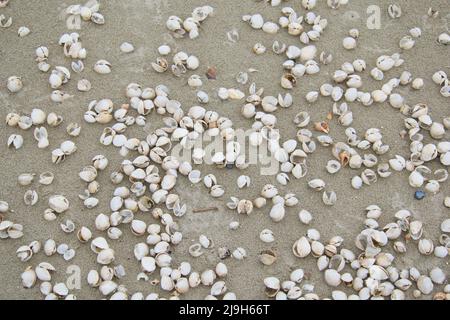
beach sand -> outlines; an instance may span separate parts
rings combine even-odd
[[[135,82],[145,86],[167,85],[171,90],[171,98],[180,100],[185,110],[197,104],[195,91],[187,86],[186,77],[176,78],[170,74],[156,74],[150,64],[158,57],[157,48],[164,43],[171,45],[173,50],[182,50],[199,57],[202,66],[195,73],[203,76],[209,66],[215,66],[218,72],[217,81],[204,80],[203,90],[209,93],[211,100],[207,108],[229,117],[237,128],[249,128],[252,122],[240,116],[241,101],[220,101],[216,94],[218,87],[238,87],[247,93],[248,86],[239,86],[235,80],[236,73],[253,68],[259,71],[250,74],[250,81],[263,88],[266,96],[286,92],[279,85],[284,57],[273,54],[270,49],[275,39],[290,44],[300,45],[299,39],[290,36],[283,30],[274,36],[254,30],[240,20],[243,14],[261,13],[266,19],[277,20],[282,6],[272,8],[263,1],[212,0],[208,1],[191,0],[99,1],[107,24],[100,26],[85,22],[79,31],[83,44],[89,50],[83,74],[72,74],[72,80],[62,89],[76,96],[60,105],[51,102],[48,75],[37,70],[34,53],[37,46],[46,45],[50,51],[49,64],[70,67],[70,62],[58,45],[58,38],[67,31],[62,13],[73,1],[11,0],[10,4],[0,12],[14,19],[12,28],[0,30],[0,120],[12,111],[27,113],[36,107],[62,115],[65,121],[60,127],[49,129],[50,147],[44,150],[38,149],[31,130],[19,132],[24,136],[24,147],[17,151],[6,148],[7,137],[20,131],[0,123],[0,166],[1,178],[0,199],[8,202],[13,211],[5,217],[24,225],[24,237],[17,240],[0,240],[0,299],[42,299],[38,286],[30,290],[22,288],[20,274],[29,265],[35,266],[43,260],[52,263],[57,269],[53,276],[53,283],[67,280],[66,267],[77,264],[81,269],[82,289],[71,291],[80,299],[102,299],[98,290],[87,286],[86,277],[90,269],[99,269],[95,255],[86,244],[79,243],[75,234],[65,235],[58,224],[71,218],[78,227],[87,226],[94,230],[94,220],[98,213],[110,214],[109,201],[114,188],[109,181],[109,174],[118,168],[123,159],[114,147],[103,147],[98,140],[104,126],[87,124],[82,118],[88,104],[93,99],[111,98],[117,106],[127,102],[124,92],[128,83]],[[309,172],[306,179],[293,180],[285,187],[278,186],[281,193],[294,192],[300,199],[299,205],[288,209],[285,219],[279,223],[272,222],[268,215],[269,207],[254,212],[249,216],[238,215],[224,207],[230,196],[252,199],[258,196],[264,184],[276,182],[274,176],[260,176],[258,167],[253,166],[245,171],[200,167],[203,173],[213,173],[226,188],[225,196],[217,200],[210,197],[202,184],[190,185],[186,179],[179,179],[176,190],[188,207],[188,213],[178,221],[185,240],[173,250],[174,264],[188,260],[197,271],[213,268],[218,261],[217,248],[222,246],[246,248],[248,256],[245,260],[226,259],[229,273],[225,280],[228,288],[240,299],[265,299],[263,279],[270,275],[285,280],[292,269],[303,268],[318,295],[329,298],[332,289],[324,283],[323,274],[317,270],[315,258],[297,259],[291,252],[291,245],[310,228],[318,229],[324,242],[337,234],[344,238],[344,247],[357,251],[354,241],[365,220],[364,208],[371,204],[377,204],[384,210],[379,222],[381,226],[393,221],[395,212],[401,209],[411,209],[415,218],[424,221],[425,229],[424,236],[438,242],[440,222],[449,217],[449,210],[443,206],[443,198],[450,195],[449,181],[442,184],[440,194],[428,195],[421,201],[414,200],[414,189],[408,186],[408,172],[396,173],[356,192],[350,185],[350,178],[359,172],[347,168],[332,176],[325,171],[326,162],[333,158],[329,149],[320,147],[308,160]],[[296,128],[291,119],[300,111],[309,111],[313,121],[324,120],[332,105],[331,99],[321,98],[314,104],[307,103],[304,97],[308,91],[315,90],[324,82],[332,82],[331,75],[342,63],[359,58],[365,59],[370,71],[379,55],[400,52],[397,41],[413,27],[422,27],[423,34],[412,51],[401,52],[406,64],[386,74],[386,78],[398,77],[402,70],[408,70],[416,77],[422,77],[426,83],[421,91],[413,91],[408,87],[400,87],[397,91],[405,95],[409,104],[428,103],[433,118],[440,122],[450,114],[449,102],[439,94],[439,89],[431,80],[432,74],[438,70],[450,71],[448,47],[438,45],[435,38],[446,29],[442,18],[449,14],[447,1],[396,1],[403,9],[402,17],[394,21],[387,16],[388,1],[374,0],[369,2],[350,0],[349,5],[333,11],[321,1],[315,11],[329,20],[328,27],[316,45],[319,51],[325,50],[333,54],[334,60],[330,65],[322,66],[320,74],[301,78],[296,88],[290,92],[294,99],[293,107],[276,111],[282,139],[295,138]],[[408,141],[400,138],[404,117],[386,103],[366,107],[350,103],[355,119],[352,125],[361,135],[368,127],[381,128],[385,142],[391,147],[384,161],[395,155],[408,156]],[[156,286],[135,279],[141,268],[133,254],[134,245],[146,239],[131,234],[127,225],[121,227],[125,235],[118,241],[110,241],[116,253],[116,264],[123,264],[128,275],[118,283],[125,285],[130,293],[141,291],[144,295],[154,292],[169,297]],[[164,25],[171,14],[186,18],[195,7],[207,4],[214,7],[216,13],[202,24],[199,39],[172,39]],[[78,196],[85,189],[77,174],[96,154],[104,154],[110,161],[108,168],[99,174],[99,206],[91,210],[86,209]],[[47,258],[42,251],[24,264],[14,255],[17,248],[34,240],[44,241],[50,238],[76,248],[76,257],[68,263],[57,255]],[[449,272],[448,259],[420,256],[416,242],[407,242],[407,254],[397,254],[394,264],[398,268],[416,267],[423,273],[428,273],[436,265]],[[51,151],[69,137],[64,128],[73,121],[82,125],[81,135],[73,139],[79,150],[60,165],[51,164]],[[42,218],[49,196],[62,193],[70,200],[70,210],[53,222],[47,222]],[[337,192],[338,200],[335,206],[327,207],[322,203],[321,194],[308,190],[307,181],[313,178],[323,178],[330,189]],[[27,172],[38,174],[50,170],[55,174],[54,184],[42,187],[35,181],[30,187],[20,187],[17,182],[18,175]],[[197,259],[191,258],[186,250],[202,233],[214,240],[215,246]],[[381,30],[369,30],[366,25],[368,5],[378,5],[381,9]],[[276,250],[280,258],[274,265],[267,267],[258,262],[257,254],[268,247]],[[342,41],[352,27],[361,30],[357,48],[352,51],[343,50]],[[161,117],[153,113],[149,117],[146,132],[135,126],[130,131],[134,136],[142,139],[160,124]],[[24,89],[16,94],[10,94],[5,87],[6,79],[13,75],[22,76]],[[99,58],[112,62],[113,70],[110,75],[97,75],[91,68]],[[23,195],[28,188],[37,190],[40,200],[34,207],[24,206]],[[181,298],[202,299],[209,293],[209,288],[201,286],[191,290]],[[266,227],[274,232],[276,241],[270,245],[259,241],[259,233]],[[302,225],[298,218],[299,209],[308,209],[315,219],[310,226]],[[238,190],[236,179],[241,173],[252,177],[251,188]],[[76,91],[77,81],[83,77],[89,79],[93,88],[88,94]],[[334,119],[330,129],[335,140],[344,139],[344,130]],[[429,6],[441,11],[441,17],[435,20],[423,21]],[[252,53],[252,47],[257,41],[269,48],[264,55],[257,56]],[[137,50],[130,54],[123,54],[118,47],[125,41],[131,42]],[[241,39],[236,43],[228,42],[226,32],[237,29]],[[380,85],[369,79],[367,70],[363,77],[366,92]],[[17,29],[23,25],[31,28],[31,34],[23,38],[17,37]],[[192,213],[192,209],[217,206],[218,212]],[[285,1],[283,5],[290,6],[303,13],[299,1]],[[148,214],[138,213],[136,217],[149,223],[157,222]],[[230,231],[227,226],[234,220],[241,222],[238,230]],[[391,243],[386,251],[393,252]],[[341,286],[341,291],[353,292]]]

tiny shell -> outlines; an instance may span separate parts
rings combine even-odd
[[[134,47],[131,43],[127,42],[125,42],[120,45],[120,50],[124,53],[130,53],[134,51]]]

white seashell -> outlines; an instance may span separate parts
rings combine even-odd
[[[69,201],[64,196],[60,195],[54,195],[50,197],[48,201],[49,207],[55,211],[57,213],[62,213],[68,210],[69,206]]]
[[[448,196],[446,197],[445,197],[444,201],[444,205],[445,207],[450,208],[450,197]],[[0,211],[1,213],[1,209]]]
[[[210,291],[211,295],[216,296],[223,295],[227,290],[227,288],[224,281],[217,281],[217,282],[213,284]]]
[[[264,283],[265,287],[266,287],[265,292],[268,297],[274,297],[279,291],[281,287],[280,280],[275,277],[268,277],[264,279]]]
[[[108,61],[104,60],[98,60],[94,66],[94,71],[100,74],[107,74],[111,73],[111,68],[112,66]]]
[[[166,45],[163,45],[158,48],[158,50],[159,54],[165,56],[170,54],[171,53],[171,49],[170,46]]]
[[[448,255],[448,249],[446,247],[442,246],[436,246],[434,250],[434,255],[439,258],[446,258]]]
[[[413,89],[418,90],[422,89],[424,86],[424,80],[421,78],[417,78],[415,79],[414,79],[411,85]]]
[[[275,239],[272,231],[268,229],[265,229],[261,231],[260,236],[260,240],[266,243],[271,243],[276,240]]]
[[[446,219],[441,223],[440,227],[441,231],[445,233],[450,233],[450,219]]]
[[[104,249],[100,251],[97,256],[97,263],[104,265],[107,265],[111,263],[115,260],[114,254],[114,250],[110,249]]]
[[[195,70],[199,67],[200,63],[198,58],[195,56],[191,55],[191,57],[190,55],[186,61],[186,67],[190,70]]]
[[[91,16],[90,20],[96,24],[101,25],[103,25],[105,23],[105,19],[103,15],[98,12],[93,12]]]
[[[7,146],[9,147],[13,147],[17,150],[20,149],[23,145],[23,141],[24,141],[22,136],[21,135],[13,134],[8,138],[7,142]]]
[[[115,282],[110,280],[108,280],[101,282],[101,284],[99,286],[99,290],[102,294],[102,295],[106,296],[110,295],[115,292],[118,286]]]
[[[12,93],[16,93],[20,91],[23,87],[23,83],[21,77],[13,76],[12,76],[7,79],[7,86],[8,90]]]
[[[395,66],[395,61],[392,57],[385,55],[381,55],[383,56],[378,57],[376,62],[377,68],[384,72],[388,71],[391,69]]]
[[[207,286],[211,286],[216,278],[216,275],[214,271],[210,269],[203,271],[202,274],[200,276],[200,280],[203,285]],[[194,282],[195,279],[191,279],[193,280],[189,282]],[[191,287],[195,287],[193,286],[191,285]],[[196,276],[192,277],[195,278],[195,277]]]
[[[434,286],[432,281],[429,277],[425,276],[420,276],[418,280],[417,281],[417,286],[421,293],[422,293],[426,295],[430,294],[432,291]]]
[[[434,267],[430,272],[429,275],[432,281],[436,284],[444,284],[446,280],[446,275],[444,271],[438,267]]]
[[[134,47],[131,43],[127,42],[125,42],[120,45],[120,50],[124,53],[130,53],[134,51]]]
[[[16,254],[19,259],[23,262],[29,261],[32,257],[33,256],[33,252],[30,246],[21,246],[16,250]]]
[[[53,255],[56,251],[56,244],[54,240],[52,239],[48,239],[44,244],[44,253],[48,256],[49,256]]]
[[[284,203],[278,203],[272,207],[269,213],[270,218],[275,222],[279,222],[284,218],[285,214],[285,208]]]
[[[242,260],[247,257],[247,254],[245,249],[241,247],[237,247],[232,253],[231,256],[237,260]]]
[[[415,27],[411,29],[410,28],[409,32],[412,37],[417,38],[421,37],[422,33],[422,31],[419,27]]]
[[[311,246],[307,238],[305,237],[301,237],[300,239],[295,242],[292,248],[293,253],[296,257],[303,258],[307,257],[311,252]]]
[[[265,22],[262,27],[262,30],[267,33],[270,34],[276,34],[278,32],[279,28],[278,24],[271,22]]]
[[[29,266],[21,275],[22,283],[23,287],[28,289],[33,287],[35,285],[37,277],[35,271],[30,267]]]
[[[232,221],[231,223],[230,221],[229,228],[231,230],[236,230],[238,229],[240,225],[238,221]]]
[[[356,39],[352,37],[345,37],[342,43],[344,48],[348,50],[351,50],[356,48],[357,44]]]
[[[408,50],[412,49],[415,45],[415,41],[411,36],[407,35],[407,36],[402,37],[399,42],[399,47],[404,50]]]
[[[445,32],[443,33],[441,33],[438,37],[437,41],[439,44],[446,45],[450,44],[450,34]]]
[[[363,185],[363,181],[360,176],[354,176],[351,181],[351,184],[353,188],[357,190],[361,189]]]
[[[425,180],[421,173],[415,170],[416,171],[411,172],[411,173],[409,176],[409,182],[410,186],[417,188],[421,187],[423,184]]]
[[[72,233],[75,229],[75,225],[73,221],[71,220],[66,220],[66,222],[65,223],[61,223],[60,226],[63,231],[63,232],[68,233]]]
[[[328,285],[332,287],[338,287],[341,282],[341,276],[336,270],[332,269],[329,269],[325,271],[325,280]]]
[[[35,174],[25,173],[20,175],[19,174],[18,181],[21,186],[27,186],[31,184],[33,182]]]
[[[251,27],[255,29],[260,29],[262,28],[264,24],[264,20],[262,16],[259,14],[253,14],[248,21]]]

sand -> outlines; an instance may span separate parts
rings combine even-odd
[[[0,30],[0,120],[13,110],[26,113],[37,107],[63,115],[64,125],[49,130],[50,148],[43,150],[38,149],[31,130],[22,133],[26,144],[19,151],[7,150],[6,143],[8,136],[19,131],[0,124],[0,166],[1,178],[0,199],[7,201],[15,211],[6,217],[24,225],[25,233],[20,240],[2,240],[0,246],[0,299],[42,299],[38,287],[28,291],[21,287],[20,273],[28,266],[47,260],[57,268],[53,281],[65,281],[68,276],[65,269],[71,264],[81,267],[82,289],[72,291],[80,299],[99,299],[101,294],[87,285],[85,279],[89,270],[98,267],[88,245],[79,244],[74,233],[68,236],[61,231],[59,223],[71,218],[79,226],[92,226],[97,213],[109,213],[109,201],[113,188],[109,182],[109,174],[117,169],[122,159],[114,148],[103,147],[98,141],[103,125],[87,125],[81,117],[92,99],[110,98],[118,105],[125,103],[124,90],[130,81],[153,87],[162,82],[172,89],[172,96],[181,101],[185,109],[196,104],[195,91],[186,86],[186,79],[178,79],[168,74],[156,74],[149,65],[157,56],[157,46],[167,42],[175,50],[184,50],[199,57],[201,66],[197,73],[203,75],[209,65],[218,69],[217,81],[204,81],[203,89],[210,94],[211,101],[207,107],[230,117],[238,128],[249,128],[251,121],[242,119],[239,112],[242,102],[220,102],[214,92],[220,87],[237,87],[234,75],[251,67],[260,71],[250,75],[250,80],[265,89],[266,94],[276,95],[283,90],[278,86],[283,58],[270,52],[256,57],[250,50],[258,41],[270,48],[275,39],[291,44],[299,44],[298,40],[281,31],[276,37],[252,29],[241,21],[242,14],[259,12],[268,19],[277,19],[281,7],[272,8],[263,2],[248,1],[190,0],[101,1],[101,11],[107,19],[104,27],[85,22],[79,32],[88,53],[85,70],[81,75],[75,74],[64,90],[77,96],[59,105],[51,102],[47,74],[38,72],[34,56],[34,49],[43,44],[50,49],[50,64],[70,66],[57,40],[67,30],[61,12],[74,1],[13,1],[0,12],[15,19],[11,28]],[[273,275],[286,280],[292,269],[303,268],[321,297],[330,296],[331,289],[324,284],[323,274],[318,272],[315,258],[299,259],[291,255],[291,244],[309,229],[300,223],[297,214],[301,208],[313,212],[314,220],[310,227],[320,230],[324,242],[335,235],[343,236],[345,247],[355,250],[354,238],[362,228],[365,217],[364,207],[377,203],[383,210],[380,225],[393,221],[393,215],[398,209],[407,208],[425,223],[425,237],[438,240],[440,222],[449,216],[449,210],[442,205],[444,197],[450,195],[448,181],[441,186],[442,192],[419,201],[413,199],[414,190],[408,186],[407,173],[396,173],[391,177],[358,191],[352,189],[348,183],[355,172],[347,169],[332,177],[323,168],[331,157],[330,150],[319,147],[309,161],[309,178],[322,177],[338,194],[338,203],[332,207],[323,206],[320,194],[307,189],[306,179],[292,181],[287,187],[280,187],[281,193],[294,192],[300,199],[300,205],[287,210],[286,219],[276,224],[270,220],[267,207],[248,216],[239,216],[223,207],[225,200],[232,196],[255,198],[264,184],[274,182],[274,177],[259,175],[258,167],[251,167],[244,173],[252,177],[252,187],[245,190],[238,190],[235,181],[244,172],[203,167],[203,172],[215,173],[220,183],[228,187],[222,200],[213,200],[200,185],[190,186],[186,179],[180,179],[176,190],[188,206],[188,213],[179,221],[185,241],[173,250],[175,262],[189,261],[198,272],[212,267],[218,262],[216,249],[221,246],[246,248],[248,256],[244,261],[225,260],[230,272],[225,283],[241,299],[264,299],[262,278]],[[390,1],[375,0],[370,3],[382,7],[381,30],[368,30],[366,24],[368,2],[351,0],[349,5],[336,11],[329,10],[322,2],[315,11],[328,19],[330,25],[317,44],[318,49],[333,53],[335,60],[317,75],[300,79],[298,86],[290,92],[294,98],[294,106],[276,112],[283,138],[294,137],[296,129],[292,122],[293,116],[301,110],[309,111],[313,121],[323,120],[332,107],[330,100],[321,98],[312,106],[305,101],[304,95],[330,79],[332,73],[344,62],[363,57],[371,69],[377,56],[399,52],[398,40],[414,26],[422,27],[424,34],[414,49],[402,54],[407,63],[386,75],[390,78],[398,76],[402,70],[408,70],[416,77],[423,77],[426,85],[422,91],[413,91],[405,87],[399,89],[411,104],[426,102],[430,107],[433,120],[449,116],[449,102],[439,95],[439,89],[431,80],[431,74],[440,69],[449,71],[449,48],[435,44],[435,37],[446,29],[443,19],[427,22],[422,19],[430,5],[441,11],[441,18],[449,14],[447,1],[395,1],[403,7],[403,17],[394,21],[387,16],[386,9]],[[371,127],[381,127],[385,142],[392,148],[387,156],[408,155],[408,142],[399,137],[404,117],[385,103],[366,107],[350,103],[355,119],[352,126],[359,132]],[[134,237],[125,225],[121,240],[111,242],[116,252],[116,263],[125,266],[127,276],[120,281],[131,292],[159,292],[157,288],[135,279],[140,267],[132,252],[133,245],[146,239]],[[187,16],[195,6],[211,4],[217,13],[202,25],[199,39],[172,40],[163,25],[169,15]],[[78,198],[84,187],[77,174],[97,154],[105,154],[110,161],[110,166],[98,176],[101,186],[99,206],[91,210],[86,209]],[[14,254],[17,248],[34,240],[44,241],[49,238],[67,243],[77,251],[75,258],[68,264],[59,256],[46,257],[42,252],[26,263],[21,263]],[[399,268],[414,266],[425,273],[436,265],[449,272],[448,259],[420,256],[415,243],[408,243],[408,254],[396,256],[395,265]],[[62,164],[54,165],[50,159],[50,151],[69,138],[64,127],[72,121],[82,124],[81,136],[74,139],[79,150]],[[63,194],[70,200],[71,208],[54,222],[46,222],[42,216],[51,194]],[[35,182],[31,187],[20,187],[17,182],[18,175],[25,172],[41,173],[45,171],[55,172],[55,182],[49,186],[42,186]],[[215,247],[196,260],[187,254],[188,246],[195,242],[200,234],[205,234],[214,240]],[[341,43],[351,27],[361,30],[357,50],[345,52]],[[279,254],[278,262],[268,268],[257,261],[258,252],[268,248],[274,248]],[[5,86],[6,80],[11,75],[23,76],[24,88],[19,94],[9,94]],[[103,76],[94,73],[91,67],[98,59],[106,59],[113,64],[113,73]],[[40,201],[33,207],[24,206],[23,194],[29,188],[38,190]],[[272,229],[277,240],[269,246],[259,241],[259,232],[265,228]],[[94,87],[89,93],[76,92],[76,83],[82,77],[89,79]],[[191,299],[204,298],[208,293],[208,288],[202,287],[191,291],[184,296]],[[137,50],[131,54],[120,53],[119,46],[125,41],[132,42]],[[234,28],[240,32],[240,42],[232,44],[227,39],[226,32]],[[218,206],[218,212],[192,214],[192,208]],[[17,30],[22,24],[33,30],[29,36],[18,39]],[[343,139],[343,129],[334,122],[332,126],[333,138]],[[147,131],[155,128],[161,119],[152,113]],[[228,231],[228,224],[235,219],[242,225],[237,231]],[[151,216],[140,213],[136,216],[148,223],[155,222]],[[136,137],[144,138],[146,133],[135,128],[131,131]],[[365,81],[365,90],[372,90],[377,85],[372,81]],[[285,2],[300,11],[298,0]]]

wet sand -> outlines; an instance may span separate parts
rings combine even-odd
[[[93,229],[94,219],[98,213],[109,214],[109,199],[114,188],[109,182],[109,174],[118,168],[122,159],[115,148],[102,146],[98,141],[103,125],[88,125],[81,117],[92,99],[110,98],[118,105],[127,102],[124,91],[128,83],[135,82],[145,86],[168,85],[172,97],[182,102],[184,110],[197,104],[195,92],[186,85],[186,79],[155,73],[150,64],[158,56],[157,49],[163,43],[171,44],[173,50],[183,50],[199,57],[202,66],[195,73],[203,76],[208,66],[215,66],[219,73],[216,81],[205,81],[202,89],[210,94],[211,101],[207,107],[229,117],[237,128],[249,128],[252,122],[241,117],[239,101],[220,101],[215,94],[219,87],[238,87],[235,75],[252,67],[260,71],[250,74],[250,81],[265,89],[265,95],[276,95],[284,90],[279,85],[284,57],[273,54],[270,49],[274,39],[290,44],[301,44],[284,31],[272,36],[253,29],[241,21],[241,15],[260,12],[266,19],[278,20],[280,7],[273,8],[262,2],[249,1],[189,0],[101,1],[101,13],[107,18],[104,27],[85,22],[79,32],[88,53],[85,71],[80,75],[73,73],[73,78],[63,89],[76,97],[59,105],[50,101],[49,75],[38,71],[34,57],[35,48],[43,44],[50,49],[49,63],[69,67],[70,63],[58,45],[58,38],[67,31],[61,13],[72,1],[25,1],[11,0],[10,4],[0,12],[14,19],[12,28],[0,30],[0,120],[13,110],[25,113],[36,107],[63,115],[64,123],[60,127],[49,129],[50,147],[43,150],[38,149],[31,130],[21,133],[25,139],[24,147],[17,151],[6,149],[7,136],[19,130],[0,124],[0,166],[1,178],[0,199],[8,202],[15,213],[8,213],[7,218],[24,225],[25,236],[17,240],[0,240],[0,299],[42,299],[38,286],[31,290],[21,288],[20,273],[28,266],[47,260],[57,268],[52,281],[65,281],[68,276],[64,270],[71,264],[80,266],[82,274],[82,288],[73,292],[80,299],[101,299],[99,291],[88,286],[85,280],[89,269],[99,268],[89,247],[78,242],[75,234],[67,235],[60,230],[59,223],[71,218],[78,226],[85,225]],[[332,156],[329,149],[321,147],[310,157],[308,179],[293,180],[285,187],[279,187],[282,193],[292,192],[298,195],[300,202],[298,206],[288,209],[285,220],[276,224],[270,220],[267,207],[248,216],[239,216],[223,206],[230,195],[254,199],[265,183],[275,183],[274,177],[259,175],[259,167],[250,167],[246,172],[202,167],[202,173],[214,173],[226,190],[224,198],[213,200],[201,185],[190,186],[186,179],[179,179],[176,190],[188,206],[188,212],[179,222],[185,240],[174,249],[174,262],[189,261],[195,270],[201,271],[214,266],[219,261],[216,250],[219,246],[244,247],[249,257],[242,261],[226,260],[229,271],[226,281],[228,288],[240,299],[265,299],[262,280],[271,275],[287,280],[291,269],[304,268],[320,297],[330,297],[331,289],[323,282],[323,273],[318,272],[315,258],[297,259],[291,252],[291,245],[311,227],[319,230],[324,241],[338,234],[345,239],[344,246],[355,251],[354,238],[362,228],[365,217],[364,208],[371,204],[378,204],[383,210],[380,225],[393,221],[395,212],[403,208],[411,210],[416,218],[425,222],[425,237],[436,240],[439,236],[439,223],[450,214],[442,204],[445,196],[450,196],[449,182],[444,183],[439,194],[418,201],[413,198],[414,190],[407,183],[408,172],[395,173],[388,179],[357,191],[351,188],[350,179],[356,172],[347,168],[333,177],[325,171],[325,164]],[[403,86],[398,91],[405,95],[409,104],[424,102],[430,106],[433,120],[449,116],[449,102],[439,95],[439,90],[430,77],[439,69],[450,72],[448,48],[435,44],[436,36],[445,30],[441,19],[425,23],[421,20],[430,5],[441,11],[441,18],[448,14],[448,1],[395,1],[403,7],[403,17],[392,21],[385,12],[390,1],[375,0],[370,3],[382,7],[381,30],[370,30],[366,28],[367,2],[350,0],[350,4],[334,12],[322,2],[315,11],[328,19],[330,25],[316,45],[319,52],[325,49],[334,55],[334,61],[317,75],[301,78],[296,88],[290,92],[294,98],[294,106],[276,112],[283,139],[294,137],[297,130],[291,120],[300,110],[309,111],[313,121],[323,120],[332,107],[331,99],[321,98],[314,104],[307,103],[304,97],[308,91],[315,90],[324,82],[331,82],[332,73],[344,62],[363,57],[371,70],[378,55],[399,52],[398,41],[411,27],[420,26],[424,34],[417,42],[415,49],[401,53],[406,62],[403,66],[388,73],[387,78],[398,77],[402,70],[408,70],[416,77],[425,78],[425,88],[417,92]],[[359,133],[371,127],[381,128],[385,141],[391,148],[385,160],[397,154],[408,156],[408,142],[398,136],[403,127],[403,117],[386,103],[364,107],[359,104],[350,104],[355,119],[352,125]],[[116,252],[116,263],[125,266],[127,276],[120,281],[132,293],[140,291],[147,295],[160,289],[135,279],[140,267],[132,252],[135,244],[146,239],[134,237],[127,226],[123,226],[124,235],[120,240],[111,242]],[[188,16],[195,7],[207,4],[215,7],[215,15],[202,24],[198,40],[171,39],[164,24],[169,15]],[[91,210],[86,209],[78,197],[85,187],[78,177],[78,173],[96,154],[104,154],[110,161],[110,166],[98,176],[101,186],[99,206]],[[24,264],[14,255],[17,248],[34,240],[44,241],[49,238],[67,243],[77,251],[75,258],[67,264],[58,254],[47,258],[42,252]],[[415,243],[407,243],[408,251],[405,255],[396,254],[395,265],[399,268],[414,266],[424,273],[436,265],[449,272],[448,259],[420,256]],[[79,150],[60,165],[51,164],[50,151],[69,138],[64,129],[71,121],[82,124],[81,136],[73,139]],[[70,210],[59,216],[57,221],[47,223],[42,216],[51,194],[64,194],[71,202]],[[306,181],[316,177],[324,179],[338,194],[338,203],[332,207],[326,207],[321,200],[321,194],[308,190]],[[35,182],[31,187],[20,187],[17,182],[18,175],[25,172],[41,173],[45,171],[55,172],[55,182],[49,186],[42,186]],[[191,258],[186,251],[189,245],[195,242],[200,234],[208,235],[216,246],[198,259]],[[357,48],[351,52],[342,49],[342,40],[352,27],[361,30]],[[257,257],[259,251],[274,248],[279,254],[278,262],[269,267],[259,264]],[[25,88],[17,94],[9,94],[5,86],[7,78],[12,75],[22,76]],[[94,73],[92,67],[99,58],[112,62],[113,73],[102,76]],[[23,195],[28,188],[37,190],[40,200],[34,207],[26,207],[23,202]],[[266,228],[272,229],[277,240],[268,246],[259,240],[259,232]],[[242,173],[252,177],[252,188],[238,191],[236,180]],[[297,215],[301,208],[314,214],[314,220],[309,227],[302,225]],[[87,93],[78,93],[76,83],[82,77],[89,79],[94,89]],[[210,288],[199,287],[183,297],[193,299],[205,298]],[[257,41],[269,48],[266,54],[256,57],[250,50]],[[344,139],[344,130],[334,121],[330,127],[335,140]],[[230,44],[225,33],[233,28],[239,31],[240,41]],[[125,54],[118,49],[123,41],[134,43],[135,53]],[[148,118],[148,131],[157,127],[160,117],[153,113]],[[18,38],[17,29],[24,24],[33,31],[25,38]],[[192,213],[193,208],[219,206],[218,212]],[[369,80],[367,70],[363,76],[365,90],[373,90],[377,84]],[[149,214],[138,213],[137,217],[149,223],[156,222]],[[237,231],[230,231],[227,226],[234,219],[241,225]],[[303,13],[298,1],[282,2]],[[148,134],[133,127],[132,134],[141,139]],[[247,93],[247,85],[239,88]],[[350,10],[361,16],[347,14]]]

